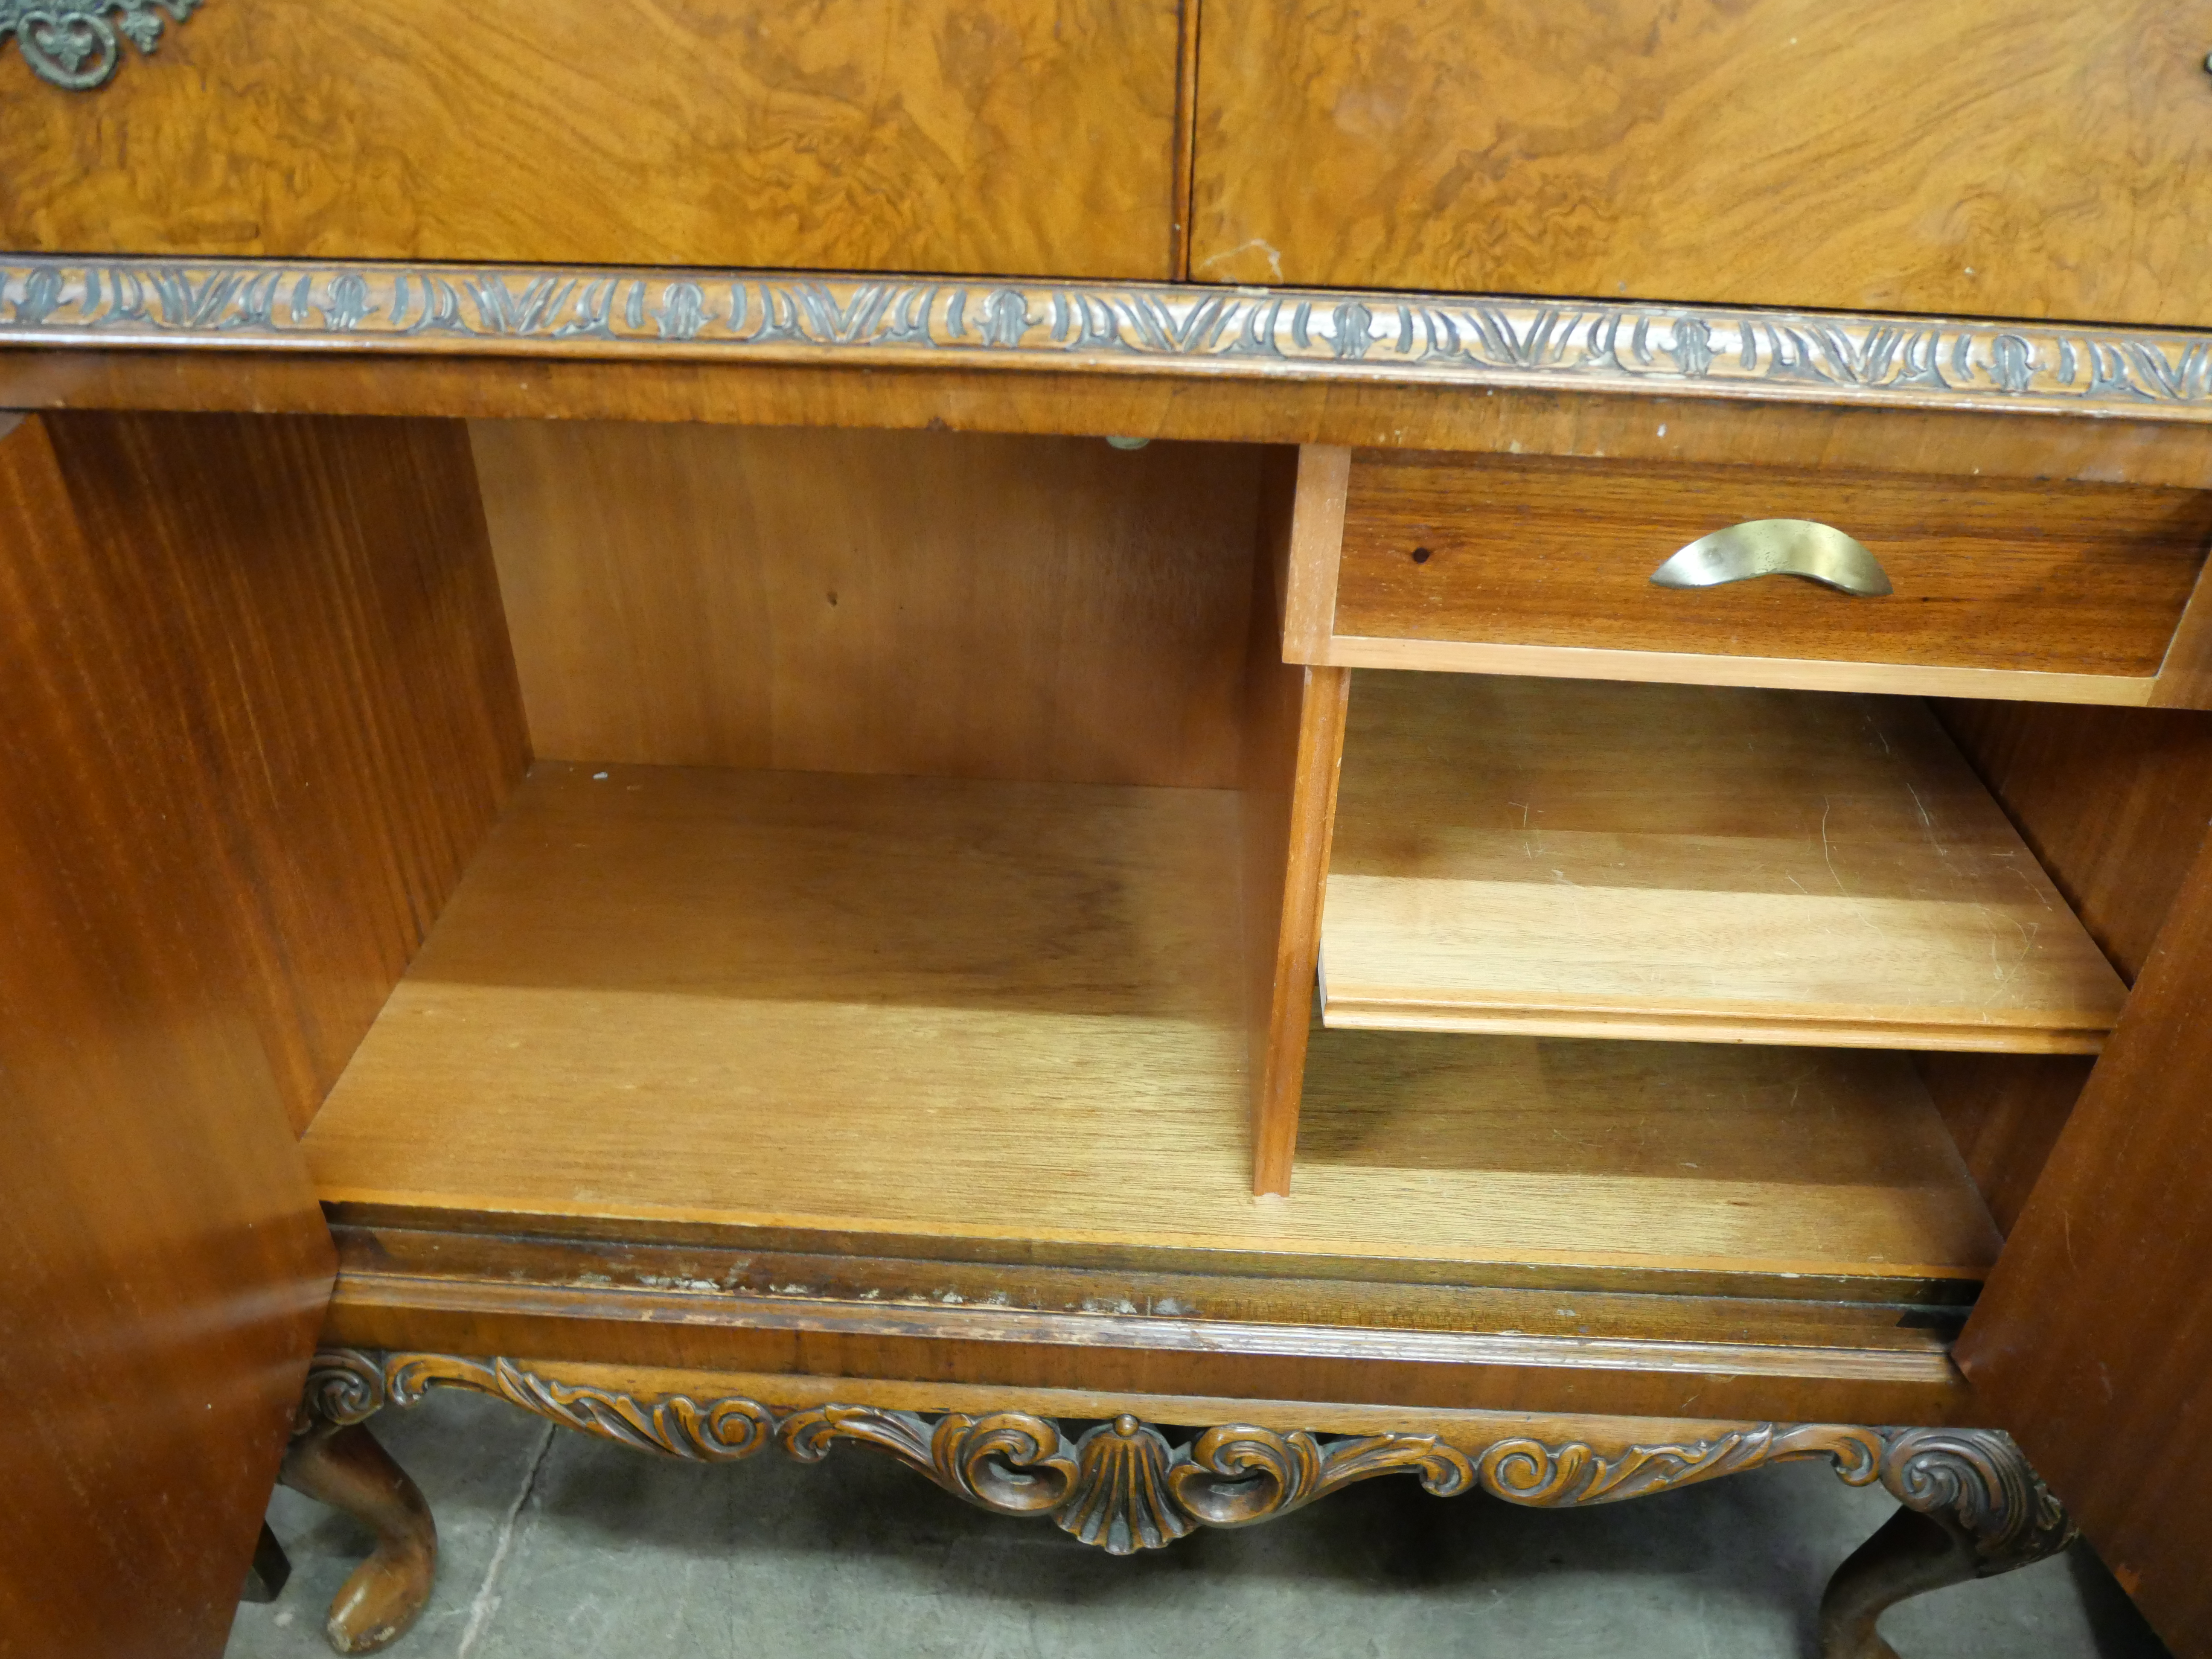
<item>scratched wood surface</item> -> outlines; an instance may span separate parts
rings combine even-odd
[[[1161,445],[1127,453],[1095,440],[538,422],[476,423],[473,443],[536,754],[543,758],[1235,787],[1239,784],[1258,489],[1258,451],[1243,447]]]
[[[2193,252],[2189,208],[2212,184],[2212,94],[2203,68],[2212,20],[2206,1],[1888,0],[1844,8],[1814,0],[1378,0],[1353,8],[1266,0],[1210,0],[1203,27],[1191,270],[1197,280],[1411,288],[2181,323],[2212,322],[2212,280]]]
[[[1330,1025],[2092,1054],[2118,1015],[2125,988],[1923,705],[1906,699],[1560,680],[1363,672],[1355,676],[1335,843],[1322,924],[1322,1004]]]
[[[1895,1279],[1863,1285],[1864,1300],[1810,1300],[1806,1280],[1778,1281],[1764,1294],[1732,1295],[1676,1283],[1669,1294],[1470,1282],[1465,1269],[1431,1263],[1425,1281],[1393,1272],[1273,1273],[1218,1256],[1168,1272],[1157,1254],[1109,1267],[1041,1262],[1039,1248],[980,1256],[973,1239],[948,1252],[868,1257],[852,1239],[820,1253],[700,1239],[678,1243],[459,1231],[344,1218],[335,1222],[343,1267],[325,1340],[354,1346],[742,1369],[780,1375],[785,1386],[866,1387],[872,1377],[951,1386],[1217,1392],[1244,1400],[1384,1402],[1537,1410],[1578,1407],[1889,1424],[1983,1421],[1947,1353],[1967,1284],[1900,1318]]]
[[[1875,409],[1622,394],[1601,398],[1504,386],[1473,398],[1458,386],[1029,371],[1012,375],[985,368],[866,368],[832,363],[738,365],[545,359],[526,364],[457,355],[360,358],[312,354],[15,348],[0,352],[0,407],[441,415],[484,419],[550,418],[1041,433],[1438,449],[1511,450],[1536,454],[1770,465],[2212,488],[2212,423],[1918,409]]]
[[[428,1217],[532,1214],[649,1237],[656,1228],[798,1228],[903,1237],[908,1252],[947,1237],[1095,1250],[1106,1261],[1150,1249],[1572,1266],[1589,1277],[1644,1269],[1855,1274],[1904,1282],[1978,1277],[1993,1257],[1994,1231],[1925,1097],[1901,1057],[1367,1036],[1364,1051],[1309,1066],[1303,1162],[1288,1203],[1252,1196],[1234,793],[538,763],[304,1141],[323,1198]]]
[[[0,246],[38,251],[691,264],[1164,277],[1170,274],[1178,33],[1175,0],[874,0],[845,7],[759,0],[489,0],[335,5],[319,0],[205,6],[94,94],[67,94],[35,79],[14,50],[1,55]]]

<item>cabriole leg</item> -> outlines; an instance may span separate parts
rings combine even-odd
[[[1936,1589],[2006,1572],[2053,1555],[2070,1543],[2075,1533],[2063,1508],[2008,1437],[1998,1431],[1972,1430],[1898,1430],[1886,1431],[1879,1479],[1904,1506],[1837,1570],[1823,1596],[1820,1617],[1821,1659],[1898,1659],[1875,1627],[1881,1613],[1898,1602]]]
[[[435,1528],[428,1506],[416,1486],[362,1424],[385,1401],[380,1371],[360,1355],[325,1353],[317,1357],[295,1433],[279,1474],[282,1483],[354,1517],[374,1533],[375,1549],[340,1589],[329,1607],[325,1632],[340,1654],[369,1653],[388,1646],[410,1628],[426,1605],[433,1587],[436,1559]]]

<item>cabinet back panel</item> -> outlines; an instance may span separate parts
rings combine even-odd
[[[129,59],[98,94],[68,94],[36,80],[15,51],[1,55],[0,245],[24,250],[283,257],[797,267],[1162,277],[1169,275],[1178,23],[1175,0],[929,0],[837,6],[764,0],[386,0],[374,5],[260,0],[208,6],[165,31],[157,56]]]
[[[160,617],[187,668],[167,719],[221,807],[197,823],[230,882],[231,918],[255,993],[258,1022],[294,1125],[305,1127],[377,1013],[520,775],[526,759],[520,704],[463,428],[458,422],[273,416],[67,414],[46,419],[94,558]]]
[[[2173,709],[2118,709],[2010,702],[1942,700],[1930,705],[2113,967],[2131,985],[2141,974],[2212,818],[2212,713]],[[2062,1057],[1929,1055],[1921,1058],[1924,1079],[2000,1226],[2008,1231],[2027,1200],[2087,1078],[2083,1066]]]
[[[1258,509],[1258,450],[1170,443],[1121,453],[1099,441],[893,432],[545,422],[473,422],[472,438],[536,754],[545,759],[1236,788]]]
[[[2154,940],[2212,821],[2212,713],[2176,709],[2109,709],[2023,702],[1942,700],[1930,705],[2122,977],[2132,983],[2148,959]]]

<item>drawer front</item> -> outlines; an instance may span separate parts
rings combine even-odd
[[[2058,677],[2089,677],[2118,684],[2091,701],[2147,702],[2212,540],[2212,492],[2018,480],[1375,451],[1352,456],[1327,660],[1376,665],[1514,668],[1512,661],[1454,660],[1449,648],[1428,662],[1387,642],[1516,647]],[[1655,586],[1652,572],[1680,547],[1731,525],[1762,519],[1810,520],[1840,528],[1874,553],[1894,591],[1863,597],[1784,574],[1698,589]],[[1926,681],[1875,672],[1861,689],[1973,692],[1973,680],[1950,672]],[[1617,677],[1761,680],[1719,663],[1711,673],[1627,673]],[[1840,684],[1833,676],[1782,674],[1778,683]],[[1577,672],[1523,662],[1519,672]]]
[[[783,267],[1155,277],[1169,276],[1178,29],[1176,0],[859,0],[836,7],[767,0],[212,0],[164,29],[151,56],[126,46],[105,85],[73,92],[38,77],[14,40],[0,38],[0,246],[40,252]]]

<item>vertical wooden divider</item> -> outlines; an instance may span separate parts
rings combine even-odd
[[[1344,447],[1306,445],[1298,453],[1288,518],[1279,544],[1270,541],[1262,551],[1274,556],[1267,561],[1276,572],[1274,612],[1280,629],[1279,656],[1289,662],[1324,663],[1334,629],[1338,577],[1346,518],[1351,450]]]
[[[1299,566],[1324,557],[1332,570],[1343,520],[1342,464],[1349,452],[1311,447],[1272,456],[1261,483],[1261,556],[1256,562],[1247,682],[1243,817],[1245,949],[1251,986],[1249,1010],[1255,1193],[1286,1195],[1291,1188],[1319,938],[1350,683],[1349,670],[1284,663],[1286,610],[1292,592],[1312,590],[1316,573]],[[1333,522],[1314,523],[1316,506],[1327,508],[1331,462],[1335,460]]]

